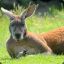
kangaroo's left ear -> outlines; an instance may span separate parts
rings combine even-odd
[[[27,9],[25,10],[21,16],[23,19],[24,19],[32,15],[36,10],[38,6],[38,3],[37,5],[33,4],[34,5],[29,5]]]
[[[2,7],[1,6],[1,11],[9,17],[12,18],[14,17],[14,14],[10,11],[7,10]]]

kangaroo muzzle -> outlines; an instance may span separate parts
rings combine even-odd
[[[15,35],[16,39],[20,39],[21,35],[22,34],[16,33]]]
[[[15,33],[14,38],[15,36],[15,40],[23,40],[24,38],[24,33],[22,32],[20,33]]]

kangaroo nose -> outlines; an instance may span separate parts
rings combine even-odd
[[[16,33],[15,36],[17,39],[20,39],[21,35],[22,34]]]

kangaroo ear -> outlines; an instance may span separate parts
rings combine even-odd
[[[38,3],[37,5],[33,4],[34,5],[29,5],[27,9],[25,10],[21,16],[21,17],[25,19],[26,18],[32,15],[36,10],[38,6]]]
[[[11,18],[15,17],[13,16],[15,15],[11,12],[1,7],[1,11],[5,14]]]

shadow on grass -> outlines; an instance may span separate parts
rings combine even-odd
[[[0,58],[0,60],[13,60],[10,58]]]

